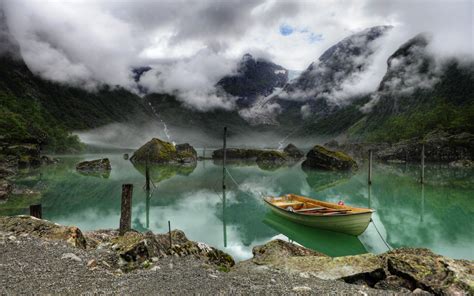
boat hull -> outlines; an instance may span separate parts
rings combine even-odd
[[[313,227],[347,234],[356,236],[363,233],[370,223],[372,212],[360,213],[349,215],[318,216],[316,215],[304,215],[282,209],[267,203],[273,212],[278,215],[294,222]]]

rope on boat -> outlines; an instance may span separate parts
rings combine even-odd
[[[389,245],[385,240],[379,231],[373,219],[371,217],[370,221],[374,226],[377,232],[384,243],[390,252],[392,249]]]

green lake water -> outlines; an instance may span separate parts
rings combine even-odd
[[[152,166],[151,176],[156,187],[148,198],[144,189],[144,168],[134,166],[120,155],[92,155],[60,157],[61,163],[22,172],[16,180],[17,185],[33,188],[42,192],[41,196],[16,196],[0,206],[0,216],[27,213],[29,203],[41,203],[43,207],[43,218],[62,224],[75,225],[84,230],[118,228],[120,212],[121,184],[134,183],[132,222],[133,228],[140,231],[167,232],[169,220],[172,227],[183,230],[190,239],[204,242],[230,253],[237,261],[252,257],[252,247],[276,238],[294,241],[309,248],[334,256],[371,252],[380,253],[388,250],[380,236],[392,247],[427,247],[438,253],[454,258],[474,259],[474,170],[449,168],[441,165],[428,165],[426,169],[426,184],[422,186],[418,181],[419,167],[415,165],[374,165],[373,186],[367,186],[367,171],[364,166],[356,173],[351,175],[332,172],[302,171],[300,164],[271,170],[259,168],[255,163],[228,164],[228,169],[239,186],[228,176],[227,181],[226,200],[222,200],[222,167],[211,160],[201,161],[193,168],[179,168],[168,166]],[[348,205],[370,207],[376,210],[373,216],[375,226],[371,223],[366,231],[357,238],[341,234],[318,230],[293,223],[271,214],[261,199],[262,195],[279,195],[293,193],[333,202],[343,201]],[[108,156],[113,166],[109,176],[83,175],[75,171],[75,165],[78,161],[95,159]]]

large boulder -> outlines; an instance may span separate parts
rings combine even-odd
[[[89,161],[85,161],[81,162],[76,165],[76,170],[83,172],[90,172],[105,171],[109,171],[111,170],[111,166],[110,162],[108,158],[104,158],[102,159],[98,159]]]
[[[27,143],[29,144],[25,144],[7,145],[2,147],[0,154],[5,156],[9,156],[14,157],[15,161],[15,165],[21,168],[30,167],[36,167],[41,165],[40,150],[40,145],[32,143]]]
[[[260,168],[267,169],[275,169],[280,167],[286,163],[287,159],[284,153],[278,151],[270,150],[268,151],[262,151],[258,156],[256,160],[257,164]]]
[[[332,151],[320,145],[316,145],[308,152],[306,156],[306,160],[302,164],[302,168],[315,169],[319,169],[337,171],[343,171],[354,170],[358,169],[356,161],[346,154],[342,152],[336,151]]]
[[[474,265],[472,261],[464,260],[455,260],[435,254],[427,249],[422,249],[404,248],[391,251],[381,256],[386,262],[387,269],[390,273],[406,280],[410,282],[414,288],[418,288],[438,295],[474,295]]]
[[[179,144],[175,146],[171,143],[161,140],[157,138],[153,138],[153,139],[146,143],[142,146],[136,151],[135,151],[130,160],[135,163],[145,163],[148,161],[152,163],[169,164],[197,163],[197,153],[191,145],[187,144]]]
[[[294,145],[290,143],[284,148],[283,152],[289,157],[295,159],[300,159],[304,156],[303,152]]]
[[[5,232],[10,232],[18,235],[23,234],[27,234],[36,236],[42,238],[54,240],[61,240],[66,242],[75,247],[85,249],[87,245],[86,240],[79,228],[72,226],[64,226],[45,220],[43,220],[28,216],[7,216],[5,217],[0,217],[0,231]]]

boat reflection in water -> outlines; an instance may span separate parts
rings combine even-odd
[[[283,218],[271,212],[266,214],[263,222],[278,232],[284,235],[290,239],[307,248],[323,253],[332,257],[362,254],[367,253],[366,249],[359,239],[355,236],[314,228],[293,222]]]

